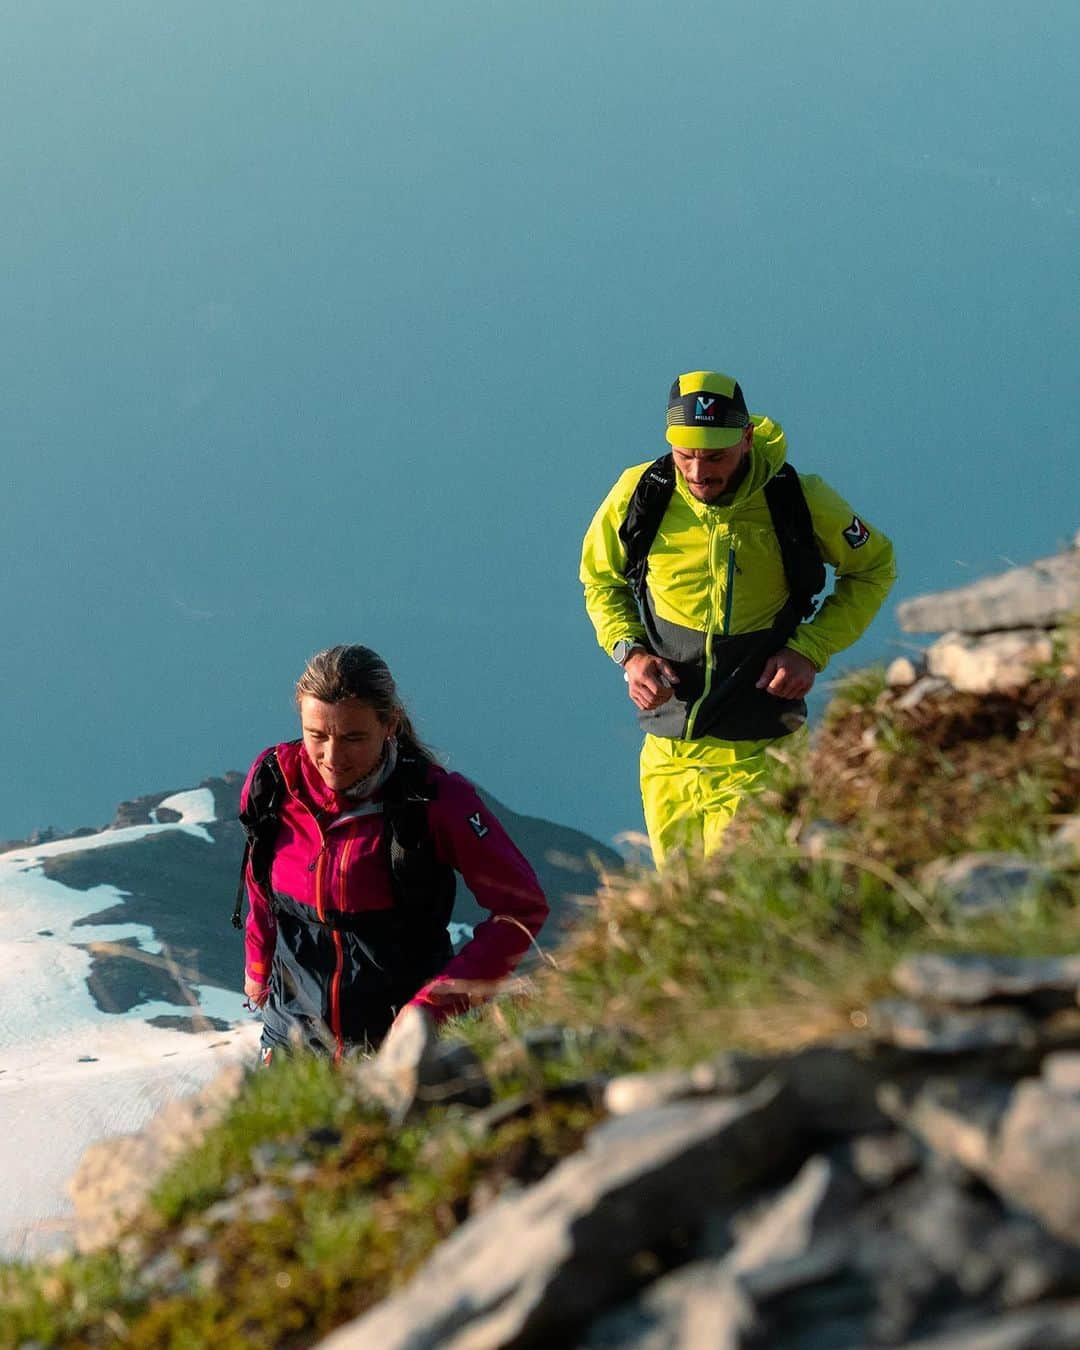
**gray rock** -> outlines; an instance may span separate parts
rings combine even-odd
[[[1037,1217],[1050,1233],[1068,1242],[1080,1245],[1080,1097],[1069,1097],[1051,1091],[1039,1080],[1025,1080],[1018,1084],[1000,1130],[998,1144],[992,1158],[988,1175],[992,1185],[1013,1203]]]
[[[656,1072],[621,1075],[607,1083],[604,1094],[604,1106],[612,1115],[622,1115],[645,1109],[651,1109],[669,1102],[694,1096],[711,1089],[697,1087],[691,1071],[666,1070]]]
[[[948,1055],[1011,1046],[1034,1046],[1038,1041],[1036,1023],[1020,1010],[1012,1008],[983,1008],[958,1010],[897,999],[876,1001],[869,1009],[869,1030],[875,1038],[902,1048],[937,1055]]]
[[[170,1294],[184,1291],[189,1287],[190,1279],[179,1254],[173,1248],[167,1248],[140,1270],[140,1282],[146,1287],[159,1293]]]
[[[940,676],[935,676],[928,675],[921,678],[915,683],[900,697],[896,700],[895,707],[903,711],[911,711],[927,698],[951,688],[950,681]]]
[[[1035,628],[976,636],[953,632],[947,634],[927,649],[927,665],[930,675],[942,678],[959,691],[980,694],[1018,689],[1029,683],[1040,666],[1050,662],[1053,656],[1053,641],[1047,633]]]
[[[959,1161],[967,1170],[978,1176],[1011,1205],[1035,1217],[1054,1237],[1080,1246],[1080,1098],[1054,1092],[1039,1080],[1027,1078],[1016,1085],[975,1080],[932,1080],[913,1090],[892,1086],[882,1090],[882,1106],[913,1131],[935,1152]]]
[[[850,1219],[859,1199],[860,1187],[851,1174],[823,1156],[809,1158],[793,1180],[741,1236],[725,1263],[725,1269],[746,1283],[757,1276],[759,1290],[770,1285],[768,1272],[771,1268],[806,1256],[815,1238],[830,1227],[835,1228]]]
[[[1038,1223],[1026,1216],[1012,1214],[998,1224],[981,1239],[984,1249],[992,1258],[1001,1275],[998,1297],[1004,1307],[1020,1307],[1048,1298],[1080,1293],[1080,1261],[1075,1246],[1051,1238]]]
[[[671,1101],[707,1095],[734,1095],[748,1090],[762,1080],[777,1065],[772,1061],[725,1053],[714,1060],[700,1063],[687,1070],[664,1070],[647,1073],[625,1074],[609,1081],[604,1088],[603,1105],[611,1114],[618,1115],[655,1107]]]
[[[990,1291],[1003,1273],[987,1241],[1001,1215],[1000,1207],[988,1198],[974,1195],[965,1184],[939,1174],[923,1173],[915,1176],[890,1197],[889,1214],[890,1227],[913,1245],[939,1273],[952,1279],[968,1298],[978,1298]]]
[[[942,1313],[978,1320],[982,1309],[1017,1306],[1052,1296],[1075,1293],[1080,1276],[1074,1248],[1049,1238],[1033,1220],[1012,1213],[985,1189],[973,1185],[961,1170],[954,1177],[939,1169],[928,1169],[878,1197],[860,1211],[855,1223],[853,1264],[873,1290],[873,1324],[881,1341],[907,1340],[916,1325],[940,1324]]]
[[[212,1256],[203,1259],[190,1270],[190,1279],[193,1285],[202,1292],[210,1292],[219,1286],[224,1270],[223,1262],[217,1256]]]
[[[755,1210],[752,1218],[742,1226],[737,1242],[724,1258],[695,1262],[657,1281],[636,1302],[598,1321],[583,1344],[586,1350],[602,1350],[616,1346],[632,1346],[639,1350],[681,1350],[685,1347],[730,1347],[735,1350],[762,1329],[761,1306],[794,1290],[831,1278],[844,1268],[851,1256],[852,1237],[849,1224],[860,1190],[852,1175],[821,1155],[807,1161],[792,1182]]]
[[[233,1198],[213,1204],[200,1216],[203,1224],[230,1224],[242,1221],[258,1223],[266,1222],[275,1216],[292,1195],[291,1189],[263,1183],[242,1191]]]
[[[830,1280],[844,1272],[851,1262],[853,1251],[853,1233],[834,1229],[819,1237],[802,1251],[789,1257],[774,1260],[741,1274],[738,1278],[738,1283],[755,1307],[764,1313],[772,1301],[784,1298],[806,1287]]]
[[[918,1166],[922,1156],[920,1148],[910,1134],[896,1129],[861,1135],[851,1140],[844,1155],[848,1165],[862,1184],[872,1190],[885,1189]]]
[[[969,633],[1025,627],[1053,627],[1080,608],[1080,550],[1072,550],[954,589],[908,600],[896,607],[900,628],[909,632],[942,632],[952,629]]]
[[[604,1350],[608,1347],[631,1346],[639,1350],[681,1350],[685,1347],[740,1347],[749,1341],[759,1344],[766,1304],[793,1291],[831,1278],[844,1269],[851,1256],[852,1238],[849,1224],[860,1190],[852,1175],[821,1155],[805,1162],[794,1180],[761,1206],[743,1227],[735,1245],[724,1258],[695,1262],[657,1281],[637,1301],[596,1322],[583,1344],[583,1350]]]
[[[767,1081],[742,1098],[674,1104],[613,1119],[592,1131],[583,1150],[558,1165],[543,1181],[516,1196],[500,1199],[457,1231],[399,1293],[323,1342],[335,1350],[376,1345],[382,1350],[478,1350],[520,1342],[556,1344],[565,1332],[609,1304],[633,1282],[632,1258],[675,1231],[699,1226],[709,1209],[785,1163],[794,1139],[789,1111],[778,1082]]]
[[[907,1129],[913,1131],[927,1147],[946,1158],[955,1159],[969,1172],[985,1177],[989,1175],[996,1147],[997,1133],[1010,1103],[1013,1085],[978,1079],[960,1079],[934,1078],[908,1087],[894,1083],[884,1084],[878,1096],[883,1110]]]
[[[987,913],[1010,908],[1030,892],[1046,884],[1053,874],[1045,864],[1019,854],[980,852],[933,860],[920,870],[919,881],[924,889],[943,893],[959,911],[971,914]]]
[[[993,1315],[960,1328],[908,1343],[905,1350],[1076,1350],[1080,1343],[1080,1300],[1048,1304],[1018,1312]]]
[[[655,1282],[637,1301],[598,1320],[578,1346],[580,1350],[690,1350],[738,1350],[755,1329],[756,1321],[753,1305],[732,1279],[726,1277],[719,1261],[695,1262]]]
[[[739,1095],[750,1091],[778,1069],[778,1062],[775,1058],[736,1051],[724,1051],[708,1062],[708,1070],[713,1086],[712,1090],[718,1094]],[[702,1071],[698,1065],[694,1073]]]
[[[435,1024],[420,1008],[409,1006],[402,1011],[374,1059],[356,1061],[348,1069],[355,1087],[361,1095],[381,1106],[395,1124],[400,1124],[415,1112],[429,1106],[459,1103],[476,1107],[486,1107],[492,1100],[491,1088],[478,1057],[466,1044],[439,1040]]]
[[[210,1230],[202,1222],[192,1222],[184,1227],[178,1235],[176,1241],[179,1246],[195,1249],[202,1247],[210,1240]]]
[[[972,1005],[1000,998],[1017,999],[1039,994],[1063,994],[1072,997],[1080,987],[1080,956],[1033,958],[972,954],[926,954],[906,958],[893,969],[892,980],[901,991],[913,997],[955,1004]]]

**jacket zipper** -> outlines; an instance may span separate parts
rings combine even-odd
[[[341,1020],[340,988],[343,970],[343,945],[340,933],[332,928],[331,934],[335,952],[335,967],[330,986],[330,1027],[335,1039],[333,1062],[340,1062],[344,1051]],[[323,889],[326,872],[326,861],[328,853],[328,842],[325,834],[315,815],[311,811],[322,842],[313,864],[309,865],[309,871],[313,866],[315,873],[315,910],[320,921],[325,921],[325,901]]]
[[[713,665],[711,657],[712,640],[716,632],[715,616],[718,608],[715,604],[710,607],[710,617],[704,640],[705,681],[703,691],[688,715],[685,734],[686,739],[692,738],[697,716],[708,697],[712,686]],[[735,555],[729,533],[728,540],[728,553],[726,569],[726,588],[720,634],[727,637],[730,626],[733,595],[733,583],[735,571]],[[714,549],[715,527],[711,527],[709,542],[709,567],[714,589],[716,584],[717,572],[714,566]]]

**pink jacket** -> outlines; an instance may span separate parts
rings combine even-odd
[[[456,869],[479,904],[490,911],[492,916],[477,926],[470,941],[411,999],[441,1020],[478,1002],[513,969],[547,918],[548,906],[534,871],[466,778],[432,765],[428,781],[437,783],[437,794],[427,809],[428,826],[438,860]],[[347,914],[390,910],[395,905],[383,836],[383,820],[378,801],[355,801],[326,787],[299,741],[275,747],[288,793],[280,814],[271,878],[273,890],[312,910],[319,919],[329,910]],[[277,934],[276,920],[268,898],[254,880],[249,866],[247,876],[249,907],[245,933],[246,976],[265,985],[270,979]],[[253,765],[242,791],[243,807],[255,769],[268,750]]]

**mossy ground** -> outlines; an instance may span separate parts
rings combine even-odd
[[[498,1097],[521,1096],[525,1109],[482,1133],[450,1108],[396,1132],[355,1101],[347,1075],[307,1058],[253,1074],[227,1118],[159,1184],[146,1211],[113,1251],[56,1265],[0,1267],[0,1345],[305,1347],[406,1280],[439,1241],[508,1186],[529,1184],[578,1146],[599,1112],[565,1086],[598,1073],[682,1064],[729,1047],[779,1050],[864,1026],[866,1004],[888,988],[889,970],[906,951],[940,949],[1033,954],[1080,950],[1080,872],[1059,859],[1054,882],[1005,913],[965,922],[919,884],[918,867],[930,858],[976,849],[1005,848],[1045,857],[1057,821],[1077,811],[1080,797],[1080,680],[1059,668],[1014,696],[947,696],[903,712],[873,674],[842,687],[813,743],[779,751],[772,783],[738,817],[724,855],[707,863],[691,860],[665,874],[612,874],[587,901],[572,933],[521,993],[509,994],[453,1028],[484,1057]],[[526,1032],[546,1023],[568,1027],[559,1055],[543,1062],[526,1049]],[[810,852],[805,846],[810,825],[821,820],[844,828]],[[242,1197],[258,1184],[273,1201],[265,1213],[245,1209]]]

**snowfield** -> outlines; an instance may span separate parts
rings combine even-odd
[[[259,1029],[237,993],[184,980],[194,1002],[188,1011],[169,1002],[146,1002],[124,1012],[102,1012],[86,986],[93,960],[87,944],[132,941],[151,962],[162,955],[151,928],[136,923],[76,926],[78,921],[116,904],[123,896],[112,886],[75,890],[45,876],[41,865],[49,858],[133,841],[153,834],[180,831],[214,844],[206,826],[215,821],[213,792],[206,788],[175,794],[157,807],[179,813],[179,821],[131,827],[0,853],[0,1257],[29,1257],[65,1244],[72,1206],[65,1187],[85,1147],[101,1138],[139,1130],[165,1101],[197,1089],[225,1063],[240,1058],[254,1060]],[[147,1025],[154,1016],[200,1015],[229,1023],[231,1029],[190,1032]]]

